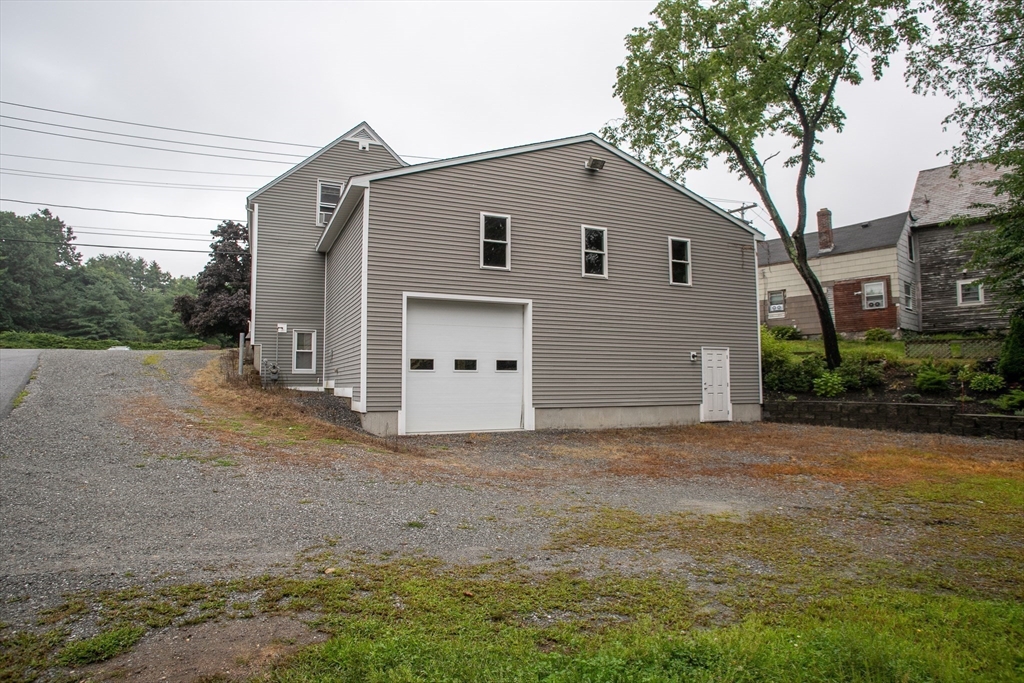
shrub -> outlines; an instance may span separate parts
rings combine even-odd
[[[823,358],[816,354],[798,361],[789,350],[786,344],[772,335],[768,328],[762,327],[761,334],[762,356],[762,371],[764,387],[771,391],[795,392],[802,393],[809,392],[812,388],[814,379],[821,375],[825,366]]]
[[[902,395],[901,399],[905,402],[910,403],[915,403],[920,401],[922,397],[921,394],[915,393],[908,393]]]
[[[865,340],[869,342],[890,342],[894,340],[893,334],[885,329],[877,328],[873,328],[866,331],[865,336]]]
[[[1005,340],[1002,348],[998,366],[999,373],[1009,382],[1024,381],[1024,315],[1016,315],[1011,318],[1009,334]]]
[[[915,386],[921,393],[940,393],[948,390],[951,378],[950,374],[939,369],[929,363],[921,365],[917,373],[915,380]]]
[[[776,326],[768,328],[770,334],[777,339],[782,340],[797,340],[802,338],[802,335],[796,327],[790,326]]]
[[[880,386],[885,382],[882,370],[877,363],[874,363],[862,356],[844,359],[837,371],[842,378],[845,386],[849,390],[866,389]]]
[[[992,399],[985,402],[1004,412],[1011,412],[1017,414],[1024,412],[1024,390],[1015,389],[996,399]]]
[[[818,396],[825,397],[834,397],[842,394],[845,390],[845,385],[842,375],[837,371],[824,371],[817,379],[813,380],[814,393]]]
[[[973,391],[994,393],[1003,389],[1005,385],[1004,379],[998,375],[986,373],[976,373],[969,379],[969,386]]]

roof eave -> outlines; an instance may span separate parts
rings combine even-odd
[[[316,252],[327,253],[333,246],[355,208],[363,198],[368,185],[357,181],[353,180],[346,184],[344,192],[323,233],[316,246]]]

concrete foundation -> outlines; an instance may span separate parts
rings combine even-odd
[[[732,421],[737,422],[756,422],[762,420],[762,406],[759,404],[733,404],[732,417]]]
[[[394,412],[376,412],[358,413],[360,417],[362,428],[369,433],[381,436],[393,436],[398,434],[398,414],[395,410]]]
[[[699,405],[681,406],[602,407],[598,408],[548,408],[535,410],[535,421],[536,429],[602,429],[685,425],[699,423]]]

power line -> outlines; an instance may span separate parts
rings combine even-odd
[[[0,174],[6,175],[70,181],[133,186],[169,188],[174,189],[207,190],[220,191],[249,191],[252,187],[242,186],[223,186],[203,185],[192,183],[170,183],[166,182],[96,177],[25,170],[0,167]]]
[[[82,246],[84,247],[107,248],[130,250],[145,250],[190,253],[210,253],[212,250],[200,250],[178,249],[154,247],[107,245],[95,244],[73,243],[16,239],[6,238],[0,237],[0,242],[7,242],[28,243],[58,245],[66,245],[76,247]],[[218,251],[217,254],[240,255],[249,254],[249,252],[236,252]]]
[[[0,197],[0,202],[7,202],[38,206],[43,207],[50,207],[67,208],[92,211],[146,216],[150,216],[196,220],[209,220],[216,221],[231,220],[236,223],[245,224],[245,220],[239,220],[209,217],[203,217],[180,215],[173,215],[157,213],[139,212],[123,210],[115,210],[100,208],[85,207],[72,205],[64,205],[47,202],[40,202],[12,199],[4,198]]]
[[[262,174],[238,173],[191,170],[175,169],[118,164],[51,158],[6,153],[0,152],[0,156],[6,156],[14,158],[19,158],[77,164],[144,170],[168,172],[211,175],[217,175],[247,177],[264,178],[273,178],[277,176]]]
[[[35,110],[61,114],[76,117],[142,127],[214,137],[217,137],[281,145],[319,149],[321,146],[260,139],[204,132],[149,124],[140,123],[81,114],[27,105],[0,100],[0,104]]]
[[[42,131],[6,124],[0,124],[0,128],[5,128],[47,135],[114,145],[192,155],[257,162],[281,164],[292,164],[293,162],[251,158],[183,150],[172,149],[143,145],[91,138],[46,131]]]
[[[135,139],[201,147],[215,149],[253,153],[277,156],[286,156],[301,159],[306,155],[266,151],[244,148],[239,148],[190,142],[120,133],[88,128],[65,125],[30,119],[9,116],[0,114],[0,119],[6,119],[73,130]]]
[[[208,242],[215,240],[212,238],[198,238],[176,237],[171,237],[151,235],[129,234],[125,234],[108,232],[84,230],[78,229],[75,234],[81,234],[123,237],[147,239],[169,240],[176,241],[193,241]]]
[[[68,226],[75,230],[98,230],[128,232],[138,232],[147,234],[164,235],[173,235],[192,238],[212,239],[208,232],[206,236],[201,236],[196,233],[191,233],[167,231],[155,231],[139,228],[124,228],[101,226],[69,225]]]

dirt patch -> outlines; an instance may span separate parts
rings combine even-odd
[[[305,646],[325,640],[327,635],[313,630],[296,619],[285,617],[269,617],[221,622],[210,622],[195,626],[166,629],[143,639],[133,651],[102,664],[84,668],[79,672],[98,680],[117,680],[125,678],[141,682],[182,683],[205,679],[226,680],[242,680],[255,675]]]

